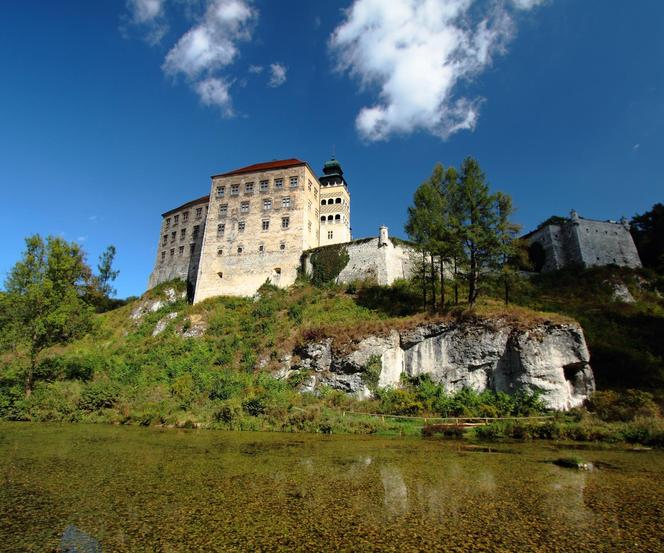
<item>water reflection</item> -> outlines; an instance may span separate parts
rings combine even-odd
[[[394,465],[380,467],[380,476],[384,491],[383,503],[386,514],[392,518],[406,514],[409,508],[408,501],[408,490],[401,471]]]

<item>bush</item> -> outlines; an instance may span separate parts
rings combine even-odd
[[[106,381],[96,381],[89,384],[82,390],[80,398],[78,402],[78,407],[85,411],[94,411],[106,408],[112,408],[115,404],[119,396],[120,390],[117,384]]]
[[[652,394],[638,390],[627,390],[623,392],[609,391],[594,392],[586,402],[587,409],[592,412],[600,419],[608,422],[617,421],[629,422],[641,417],[656,417],[660,415],[659,408],[653,398]]]

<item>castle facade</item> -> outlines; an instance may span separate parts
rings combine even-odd
[[[378,238],[352,242],[350,222],[350,193],[339,161],[332,159],[325,163],[322,176],[318,177],[306,162],[295,158],[252,165],[212,176],[210,194],[163,213],[157,256],[148,287],[176,278],[188,282],[189,296],[195,302],[219,295],[250,296],[267,280],[278,286],[286,287],[294,283],[303,260],[303,253],[335,244],[348,244],[352,263],[347,275],[375,275],[378,282],[389,285],[395,278],[409,275],[402,246],[387,242],[387,231],[385,227],[382,243]],[[374,246],[369,253],[368,241]]]
[[[552,218],[524,237],[529,245],[536,270],[546,272],[574,265],[587,268],[596,266],[615,265],[636,268],[641,267],[641,262],[627,222],[624,218],[620,221],[601,221],[583,218],[573,210],[568,218]]]

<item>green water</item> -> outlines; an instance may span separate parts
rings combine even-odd
[[[454,442],[364,437],[324,437],[309,435],[165,430],[88,425],[0,424],[0,551],[55,551],[65,528],[71,524],[98,540],[106,551],[510,551],[664,551],[664,530],[660,524],[664,509],[664,452],[596,449],[572,450],[562,446],[518,444],[494,446],[492,452]],[[549,462],[561,457],[577,456],[600,467],[587,473],[558,467]]]

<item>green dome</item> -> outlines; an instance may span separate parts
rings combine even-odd
[[[335,174],[342,175],[343,173],[340,163],[333,157],[325,163],[323,170],[324,174],[327,175]]]

